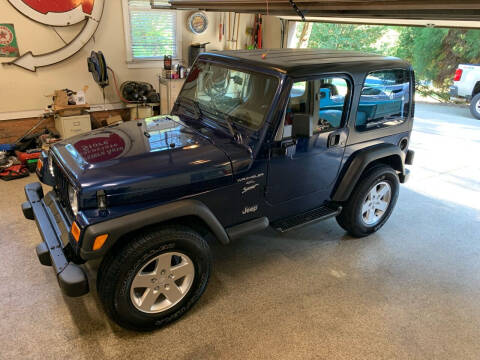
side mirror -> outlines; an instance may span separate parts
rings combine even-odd
[[[272,155],[283,156],[291,157],[295,154],[296,150],[297,140],[293,138],[289,139],[287,139],[279,142],[273,143],[272,150]]]

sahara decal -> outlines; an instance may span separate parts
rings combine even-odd
[[[260,184],[256,183],[255,184],[243,187],[242,192],[242,194],[244,194],[249,191],[251,191],[257,188],[259,185]]]

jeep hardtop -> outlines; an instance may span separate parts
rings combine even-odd
[[[54,188],[45,195],[39,182],[25,186],[27,200],[22,206],[25,217],[35,221],[43,241],[35,248],[40,262],[54,268],[61,289],[69,296],[81,296],[89,291],[88,279],[81,264],[101,257],[96,284],[99,296],[108,315],[120,325],[131,329],[146,330],[162,326],[178,318],[188,311],[204,292],[211,272],[212,260],[207,240],[214,239],[226,245],[243,236],[272,227],[282,233],[332,216],[351,236],[364,237],[380,229],[390,216],[397,200],[400,184],[407,180],[409,172],[404,165],[412,163],[414,153],[408,148],[414,113],[414,74],[410,65],[400,59],[346,51],[302,49],[265,50],[202,53],[194,64],[170,114],[108,126],[56,143],[38,162],[37,173],[40,181]]]

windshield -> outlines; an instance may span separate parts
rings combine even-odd
[[[188,102],[197,103],[200,113],[222,123],[225,127],[229,121],[253,130],[259,130],[271,106],[278,84],[278,79],[272,76],[233,69],[221,65],[198,61],[193,67],[179,96],[179,100],[188,99],[186,106],[191,106]]]

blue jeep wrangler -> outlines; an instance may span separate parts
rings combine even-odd
[[[364,237],[380,229],[390,216],[397,200],[400,185],[409,178],[405,164],[412,164],[414,152],[408,149],[414,114],[414,74],[410,65],[399,59],[359,53],[324,50],[282,49],[269,51],[264,57],[261,51],[230,51],[201,54],[197,59],[170,114],[109,126],[58,143],[42,156],[36,171],[40,181],[54,188],[45,195],[39,182],[27,185],[25,189],[27,200],[22,206],[25,218],[35,220],[43,240],[36,250],[40,263],[53,267],[61,288],[68,296],[81,296],[89,291],[88,279],[80,264],[102,257],[96,284],[99,296],[108,315],[120,325],[131,329],[146,330],[162,326],[178,318],[188,311],[204,292],[211,272],[212,260],[207,239],[214,239],[226,245],[238,238],[271,226],[281,232],[332,217],[352,236]]]

